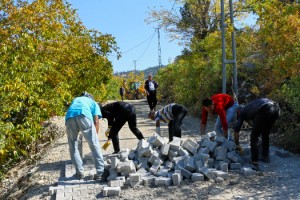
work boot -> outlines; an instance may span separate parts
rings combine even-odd
[[[80,180],[84,178],[84,173],[78,172],[77,171],[75,175],[76,177],[77,178]]]

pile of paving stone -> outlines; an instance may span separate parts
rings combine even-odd
[[[206,135],[208,136],[198,141],[194,141],[191,139],[184,140],[180,138],[174,137],[172,142],[169,143],[165,142],[165,139],[156,133],[147,140],[140,140],[136,148],[130,150],[126,149],[116,154],[108,155],[105,160],[106,164],[106,170],[109,171],[108,182],[108,187],[103,188],[103,196],[109,196],[120,195],[121,188],[125,185],[133,187],[140,185],[148,185],[163,186],[180,185],[182,180],[187,179],[193,181],[200,181],[211,180],[217,182],[222,182],[228,178],[228,171],[231,170],[240,172],[246,176],[255,173],[250,167],[243,167],[244,159],[235,151],[236,147],[234,141],[228,141],[222,136],[218,136],[215,132],[211,132]]]

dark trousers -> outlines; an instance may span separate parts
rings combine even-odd
[[[135,109],[134,107],[128,104],[125,109],[124,111],[120,112],[120,114],[115,118],[112,126],[110,132],[110,136],[112,140],[113,146],[115,152],[119,152],[120,151],[119,138],[118,134],[120,130],[127,121],[131,131],[139,140],[144,138],[142,134],[138,128],[137,127],[137,123]]]
[[[156,107],[157,103],[156,92],[156,90],[152,91],[148,91],[149,93],[149,95],[147,95],[147,100],[150,110],[152,110]]]
[[[253,121],[253,127],[250,138],[251,152],[252,163],[253,162],[258,162],[259,156],[259,138],[261,135],[262,139],[262,157],[264,158],[268,158],[269,154],[269,135],[272,127],[275,122],[279,116],[279,106],[276,104],[267,104],[260,108],[260,111],[256,116]]]
[[[173,136],[181,138],[181,128],[182,122],[187,113],[187,109],[185,107],[176,104],[172,106],[173,121],[172,119],[168,124],[169,136],[169,141],[171,141],[173,140]]]

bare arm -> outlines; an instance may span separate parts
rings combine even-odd
[[[98,116],[94,116],[94,124],[96,129],[97,135],[99,132],[99,121]]]

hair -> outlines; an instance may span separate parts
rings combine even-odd
[[[83,92],[82,92],[81,96],[89,97],[90,98],[94,100],[94,99],[93,95],[89,94],[89,93],[85,91]]]
[[[202,101],[202,105],[206,107],[213,105],[212,104],[212,100],[208,98],[206,98]]]

